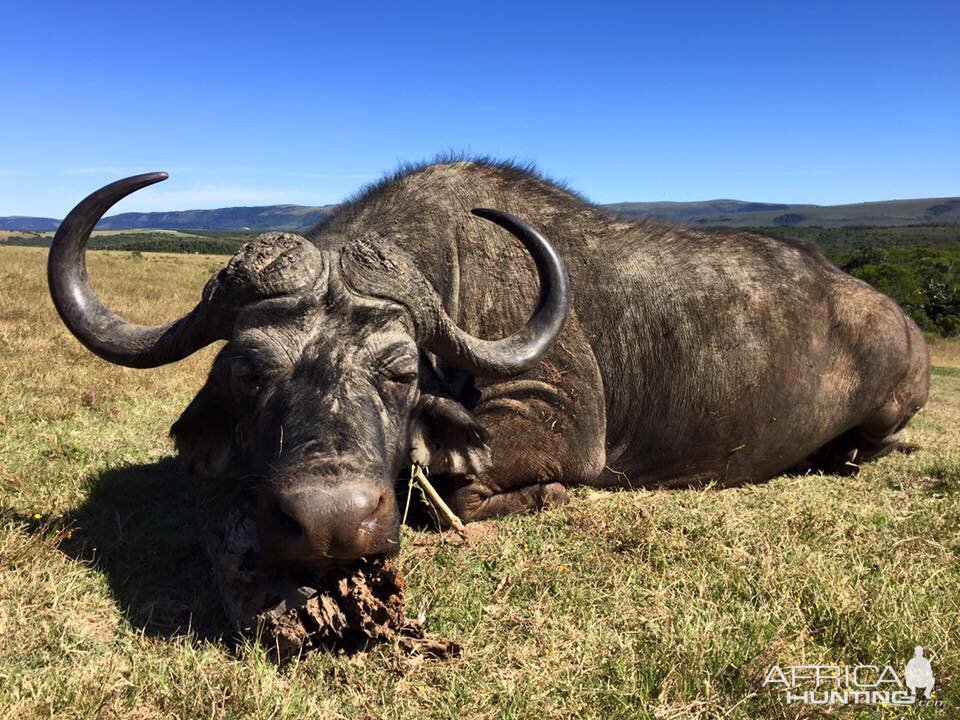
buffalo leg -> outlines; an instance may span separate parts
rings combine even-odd
[[[463,477],[461,486],[448,495],[451,506],[466,522],[531,510],[564,502],[567,496],[564,486],[593,483],[603,469],[605,462],[605,416],[602,387],[595,359],[576,324],[569,321],[563,337],[536,368],[518,378],[495,383],[478,383],[480,399],[473,412],[488,433],[492,465],[481,473]]]
[[[912,413],[905,413],[900,404],[895,401],[891,401],[862,423],[838,436],[820,448],[794,470],[818,472],[841,475],[853,475],[859,472],[861,463],[880,458],[898,449],[901,445],[899,432],[910,419]]]
[[[566,503],[569,497],[565,488],[559,483],[539,483],[522,487],[518,489],[494,493],[488,485],[479,480],[471,483],[454,492],[450,499],[450,503],[455,513],[466,522],[474,522],[490,518],[533,511]]]

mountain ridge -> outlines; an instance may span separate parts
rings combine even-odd
[[[628,202],[606,204],[598,206],[620,216],[655,219],[690,226],[811,226],[834,227],[857,226],[887,226],[960,223],[960,197],[901,199],[836,205],[824,205],[789,203],[771,203],[725,199],[686,202],[682,201]],[[101,230],[121,230],[144,229],[248,231],[283,230],[301,231],[311,227],[332,212],[338,205],[309,206],[283,204],[266,206],[247,206],[146,213],[128,212],[104,217],[96,227]],[[53,218],[22,216],[0,217],[0,230],[43,232],[55,230],[61,221]]]

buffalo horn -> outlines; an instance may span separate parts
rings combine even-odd
[[[556,342],[564,325],[570,307],[570,289],[568,276],[563,262],[555,249],[543,235],[526,222],[508,213],[492,209],[478,208],[471,211],[474,215],[497,224],[515,236],[532,255],[539,277],[540,289],[536,308],[524,327],[508,337],[497,340],[485,340],[472,336],[457,326],[445,312],[440,314],[437,327],[425,343],[429,349],[456,365],[477,376],[496,377],[509,377],[531,369]]]
[[[77,339],[96,355],[112,363],[130,367],[143,368],[155,367],[179,360],[217,339],[206,327],[202,303],[182,318],[164,325],[146,326],[131,323],[114,313],[101,302],[90,285],[85,262],[85,250],[93,229],[109,208],[134,191],[166,179],[168,173],[156,172],[131,177],[114,182],[94,192],[78,204],[59,226],[52,243],[48,259],[48,282],[53,302],[62,320]]]

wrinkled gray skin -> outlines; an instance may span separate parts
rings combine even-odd
[[[172,428],[179,454],[197,476],[217,476],[234,460],[264,473],[258,520],[262,545],[276,564],[312,567],[397,549],[397,511],[393,485],[411,457],[429,466],[453,509],[467,522],[565,501],[565,486],[642,487],[728,485],[762,481],[788,469],[841,471],[896,448],[898,431],[927,400],[929,356],[921,332],[892,300],[834,268],[815,248],[739,230],[716,234],[672,229],[612,217],[568,191],[518,167],[480,162],[450,162],[406,170],[369,189],[307,234],[308,246],[295,236],[272,234],[249,246],[212,282],[227,343],[215,361],[207,383]],[[512,377],[484,376],[425,348],[419,323],[440,304],[454,324],[480,339],[513,334],[529,318],[538,297],[537,274],[529,255],[508,233],[469,214],[474,207],[492,207],[517,215],[542,232],[558,250],[570,275],[572,306],[560,336],[532,369]],[[270,299],[244,291],[283,252],[290,254]]]

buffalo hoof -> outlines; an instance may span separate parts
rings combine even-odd
[[[469,523],[506,515],[533,511],[566,503],[570,499],[566,489],[559,483],[546,483],[527,486],[518,489],[492,494],[488,488],[478,483],[472,483],[454,492],[449,503],[454,512],[465,522]]]

